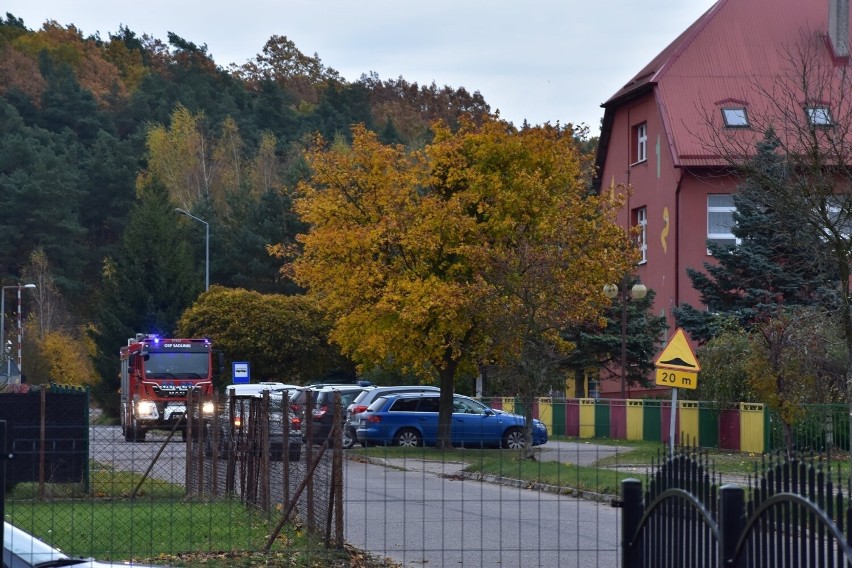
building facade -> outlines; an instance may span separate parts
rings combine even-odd
[[[849,66],[849,0],[720,0],[602,105],[604,116],[598,150],[596,188],[599,192],[629,190],[627,204],[620,214],[619,223],[638,232],[637,241],[643,256],[636,273],[642,282],[656,292],[654,312],[665,317],[673,330],[672,308],[686,303],[700,309],[701,301],[686,273],[687,268],[699,269],[712,260],[706,241],[733,242],[733,195],[739,183],[720,151],[724,147],[754,148],[768,125],[781,130],[785,121],[830,122],[837,111],[824,93],[818,99],[796,85],[797,59],[842,75]],[[778,105],[772,98],[782,92],[801,107],[774,121],[767,120]]]

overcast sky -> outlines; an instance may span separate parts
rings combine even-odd
[[[1,10],[22,19],[29,29],[39,29],[45,21],[54,20],[63,26],[73,24],[86,36],[98,33],[105,39],[123,24],[138,35],[146,34],[167,42],[167,31],[199,45],[205,44],[216,63],[224,67],[252,59],[272,35],[288,36],[304,54],[315,55],[350,82],[373,71],[383,80],[403,77],[406,81],[479,91],[493,110],[512,122],[588,124],[595,136],[603,113],[600,106],[716,0],[420,0],[243,0],[235,2],[216,0],[3,0]]]

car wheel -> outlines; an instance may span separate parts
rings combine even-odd
[[[290,462],[299,462],[301,455],[301,444],[289,444],[288,458]]]
[[[355,446],[356,440],[356,434],[354,429],[348,428],[344,428],[343,431],[342,447],[345,449],[350,449]]]
[[[420,446],[421,442],[420,434],[415,430],[407,427],[399,432],[396,437],[396,442],[398,446],[405,447],[415,447]]]
[[[503,439],[503,447],[509,449],[523,449],[525,442],[524,433],[519,429],[512,429],[507,431]]]

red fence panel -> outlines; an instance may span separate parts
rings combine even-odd
[[[738,409],[721,410],[719,421],[719,434],[720,438],[719,447],[725,449],[740,451],[740,424],[741,422]]]
[[[627,439],[627,407],[626,400],[618,399],[610,400],[610,438],[615,439]]]
[[[573,437],[579,437],[580,422],[579,399],[568,399],[566,402],[566,436]]]

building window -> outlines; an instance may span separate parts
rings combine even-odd
[[[643,207],[635,210],[633,217],[634,225],[638,228],[637,237],[637,246],[641,255],[639,263],[643,264],[647,262],[647,208]]]
[[[808,121],[811,126],[832,126],[832,121],[829,106],[817,105],[815,106],[809,106],[805,108]]]
[[[735,209],[733,196],[729,194],[710,194],[707,198],[707,240],[720,244],[735,245],[739,244],[739,240],[734,235],[732,231],[734,224],[733,216]]]
[[[749,127],[748,116],[745,107],[729,107],[721,109],[724,121],[726,127],[735,128],[745,128]]]
[[[633,163],[643,162],[647,160],[647,142],[648,138],[647,131],[647,123],[642,123],[633,127],[635,145],[633,159]]]

